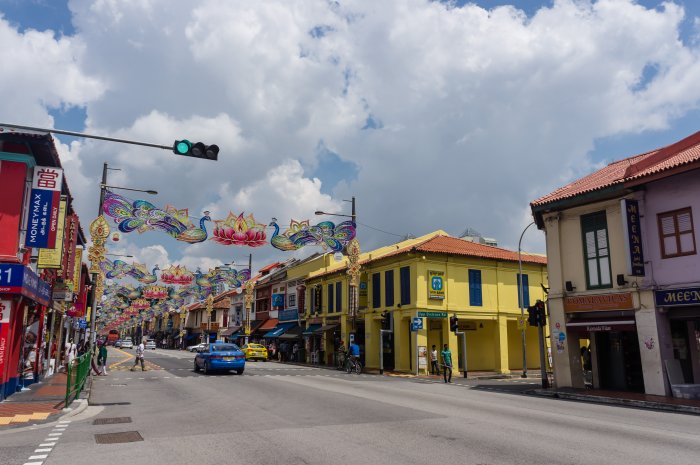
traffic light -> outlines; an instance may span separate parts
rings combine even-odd
[[[546,325],[546,316],[545,303],[541,300],[537,300],[535,304],[535,306],[537,309],[538,324],[543,327]]]
[[[537,310],[536,306],[531,306],[527,308],[528,314],[528,324],[531,326],[537,326],[538,324],[538,319]]]
[[[391,329],[391,325],[390,320],[391,316],[390,312],[385,310],[381,314],[381,328],[385,330],[389,330]]]
[[[454,332],[457,332],[458,330],[458,318],[456,315],[452,315],[454,316],[450,317],[450,330]]]
[[[200,142],[193,143],[188,140],[176,140],[173,144],[173,153],[179,155],[217,161],[218,159],[219,147],[216,145],[205,145],[204,143]]]

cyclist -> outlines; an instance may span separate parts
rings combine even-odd
[[[358,345],[354,341],[349,344],[347,362],[347,366],[349,367],[353,366],[356,362],[359,362],[360,353],[360,349]]]

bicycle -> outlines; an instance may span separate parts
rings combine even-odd
[[[357,358],[351,357],[349,359],[346,367],[347,373],[351,373],[354,371],[357,375],[361,374],[362,370],[362,366],[360,362]]]

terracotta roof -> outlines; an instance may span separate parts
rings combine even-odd
[[[517,251],[471,242],[466,240],[449,236],[443,233],[431,237],[421,242],[410,244],[385,254],[359,260],[361,266],[387,258],[411,252],[419,252],[465,256],[504,261],[518,261],[518,255]],[[521,259],[523,263],[547,264],[547,256],[521,252]],[[311,279],[346,271],[347,263],[344,266],[330,270],[324,273],[314,274]]]
[[[639,179],[696,162],[700,162],[700,131],[668,146],[611,163],[605,167],[589,175],[574,181],[530,203],[532,207],[544,205],[557,201],[600,190],[605,188]]]

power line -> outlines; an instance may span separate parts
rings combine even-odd
[[[404,234],[398,234],[386,231],[363,223],[357,222],[357,224],[361,225],[370,229],[380,232],[390,235],[398,237],[403,237],[407,236]]]

